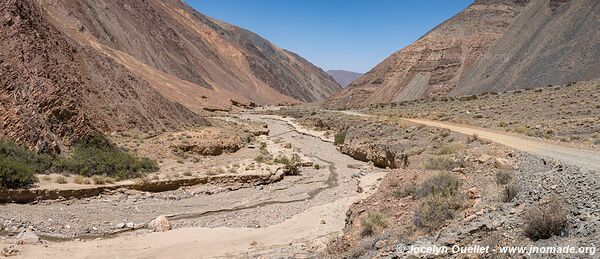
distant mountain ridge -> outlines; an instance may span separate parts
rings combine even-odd
[[[353,71],[339,70],[328,70],[327,73],[333,77],[339,85],[343,87],[347,87],[349,85],[356,79],[363,75],[362,73],[352,72]]]

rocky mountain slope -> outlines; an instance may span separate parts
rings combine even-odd
[[[483,57],[489,47],[507,30],[515,16],[519,13],[523,6],[520,2],[509,0],[479,0],[457,15],[438,26],[411,45],[393,54],[360,78],[356,80],[348,87],[330,98],[328,105],[337,107],[366,105],[374,103],[389,102],[417,99],[427,96],[447,94],[460,82],[464,74],[477,59]]]
[[[328,70],[327,73],[333,77],[340,86],[345,87],[346,87],[352,83],[352,81],[353,81],[363,75],[362,73],[352,72],[353,71],[339,70]]]
[[[443,95],[457,95],[514,89],[543,85],[588,80],[598,76],[598,56],[600,52],[594,43],[598,41],[598,33],[594,25],[597,21],[599,3],[589,0],[584,1],[552,0],[529,1],[525,0],[477,0],[465,10],[437,27],[412,44],[392,55],[344,90],[331,97],[326,104],[332,107],[355,107],[378,103],[403,101]]]
[[[301,101],[314,101],[323,99],[340,88],[333,79],[323,71],[297,55],[279,48],[252,32],[208,17],[196,11],[180,0],[160,1],[156,0],[146,1],[38,0],[53,21],[62,31],[81,44],[88,46],[110,57],[143,79],[169,99],[181,103],[194,111],[207,106],[229,106],[232,102],[265,104],[290,103]]]
[[[480,60],[474,64],[458,87],[450,93],[455,95],[472,94],[486,92],[511,90],[526,88],[592,80],[600,77],[600,33],[598,29],[600,18],[600,2],[592,0],[549,0],[545,1],[532,1],[513,22],[513,26],[504,34],[488,52],[493,53],[505,53],[506,58],[492,61]]]
[[[339,87],[332,77],[297,55],[279,48],[249,31],[203,16],[179,0],[161,1],[121,1],[9,0],[0,4],[0,116],[2,123],[0,138],[16,140],[42,152],[58,153],[85,135],[95,131],[107,133],[119,130],[134,129],[162,130],[188,125],[204,125],[208,123],[195,113],[206,107],[226,107],[238,104],[261,104],[290,103],[323,99]]]
[[[40,7],[33,1],[10,0],[3,2],[0,8],[0,91],[2,127],[0,131],[0,138],[15,140],[43,152],[56,153],[82,136],[98,130],[107,132],[119,129],[137,128],[142,129],[147,128],[156,129],[171,128],[184,124],[206,124],[204,120],[179,104],[169,101],[163,97],[146,82],[140,79],[116,62],[87,46],[81,46],[68,39],[48,21]]]

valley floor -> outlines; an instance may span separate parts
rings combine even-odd
[[[179,258],[248,257],[325,257],[364,258],[415,255],[397,247],[468,246],[487,245],[497,249],[504,246],[561,246],[594,247],[600,232],[600,201],[591,197],[598,197],[600,160],[598,152],[579,149],[512,133],[438,121],[349,111],[327,111],[312,107],[293,107],[274,111],[264,110],[259,114],[242,113],[219,118],[234,123],[259,123],[268,125],[268,135],[259,135],[246,146],[235,152],[212,157],[192,158],[182,162],[163,162],[157,181],[173,173],[184,175],[186,165],[205,170],[207,166],[221,166],[232,171],[221,176],[241,174],[231,168],[256,168],[272,175],[267,182],[240,182],[239,178],[157,192],[118,189],[87,198],[38,201],[26,204],[3,204],[0,216],[7,231],[0,243],[4,254],[30,258],[136,258],[175,257]],[[532,239],[527,233],[531,214],[549,204],[558,204],[555,214],[565,210],[565,229],[551,238]],[[279,175],[281,167],[263,162],[265,156],[292,156],[296,154],[302,162],[300,173]],[[165,232],[153,232],[147,228],[148,222],[161,214],[166,216],[175,229]],[[36,233],[43,241],[30,242],[17,239],[15,234],[26,230]],[[152,145],[135,141],[132,146],[151,156]],[[436,196],[434,189],[449,187],[454,188],[450,196]],[[445,218],[430,218],[426,213],[440,209]],[[447,187],[444,182],[424,188],[431,179],[451,181]],[[485,257],[511,257],[516,255],[491,253]],[[590,253],[577,255],[552,255],[559,257],[588,257]],[[459,257],[463,254],[443,254],[438,257]],[[192,173],[185,177],[204,177],[201,173]]]

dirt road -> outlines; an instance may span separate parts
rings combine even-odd
[[[325,243],[327,238],[340,234],[345,224],[346,211],[353,202],[368,195],[386,173],[338,152],[333,144],[311,135],[309,131],[295,129],[286,122],[275,117],[248,115],[244,118],[266,122],[270,128],[269,140],[279,143],[291,143],[295,151],[312,160],[326,166],[326,169],[307,171],[298,176],[288,178],[278,183],[258,188],[252,188],[210,195],[200,195],[175,201],[158,201],[148,200],[145,204],[135,205],[136,214],[148,216],[157,211],[176,213],[197,210],[193,218],[182,217],[173,219],[175,225],[181,227],[165,233],[131,233],[112,238],[84,241],[52,242],[45,246],[29,245],[18,248],[23,252],[18,256],[31,258],[191,258],[276,256],[293,257],[315,256]],[[87,204],[66,206],[59,204],[53,205],[57,210],[48,209],[47,205],[40,207],[30,207],[36,205],[11,205],[10,211],[22,213],[33,209],[38,213],[67,211],[82,219],[90,214],[76,214],[85,207],[97,206],[96,219],[111,221],[115,208],[91,202]],[[358,164],[370,173],[357,178],[358,170],[349,168],[348,164]],[[49,217],[60,220],[61,216],[42,214],[40,218]],[[203,213],[207,206],[213,207],[209,213]],[[359,193],[359,187],[366,192]]]
[[[481,128],[454,124],[450,123],[423,119],[410,119],[406,118],[405,121],[435,127],[448,129],[452,131],[469,135],[478,135],[478,137],[522,151],[527,152],[545,158],[554,159],[583,168],[591,170],[600,171],[600,152],[594,151],[582,150],[563,146],[556,144],[539,141],[531,138],[514,135],[504,132]],[[375,115],[366,114],[355,111],[338,111],[345,114],[357,116],[366,116],[371,117]]]

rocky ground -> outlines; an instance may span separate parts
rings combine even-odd
[[[388,173],[377,192],[351,207],[348,214],[344,235],[331,241],[325,257],[362,258],[416,255],[406,251],[410,246],[429,247],[437,246],[441,247],[487,245],[499,251],[483,254],[470,254],[474,256],[509,258],[518,254],[500,254],[499,249],[503,246],[558,246],[591,247],[595,245],[600,227],[598,204],[592,197],[597,196],[597,173],[553,160],[541,158],[479,139],[475,136],[462,136],[446,131],[411,124],[397,120],[401,116],[391,116],[392,108],[388,108],[388,116],[350,119],[338,113],[320,113],[298,107],[279,111],[288,116],[293,116],[306,125],[335,132],[346,131],[345,141],[339,144],[340,150],[349,149],[351,154],[368,152],[372,157],[366,159],[395,158],[388,161],[405,161],[400,157],[407,155],[407,163]],[[413,190],[433,177],[444,173],[450,174],[459,181],[458,193],[459,205],[449,212],[450,217],[434,228],[422,225],[422,211],[432,199],[414,194]],[[559,214],[563,210],[566,216],[565,229],[557,236],[538,240],[528,235],[529,218],[537,214]],[[461,163],[443,168],[433,168],[427,161],[440,156],[448,156]],[[594,255],[590,252],[581,254],[552,255],[556,257],[576,257],[587,258]],[[438,258],[451,256],[462,258],[465,254],[437,254]],[[547,258],[548,254],[535,254],[533,258]],[[446,208],[446,203],[436,203],[438,208]],[[336,120],[350,121],[351,127]],[[406,250],[398,249],[400,243]],[[391,166],[388,162],[380,166]],[[380,112],[386,107],[374,110]],[[439,210],[443,214],[449,211]],[[380,150],[388,150],[388,154]]]
[[[247,123],[247,117],[259,122],[260,128],[268,124],[269,134],[253,137],[238,151],[217,156],[194,156],[183,158],[168,148],[170,143],[180,143],[176,133],[167,133],[155,137],[130,139],[115,137],[119,145],[128,144],[138,152],[144,152],[146,146],[154,143],[158,139],[166,139],[164,155],[173,157],[164,160],[156,178],[151,175],[147,181],[162,181],[164,177],[194,177],[204,174],[240,175],[246,171],[271,170],[273,174],[287,169],[286,164],[272,163],[270,159],[298,156],[298,173],[288,172],[282,179],[273,182],[248,185],[242,182],[229,182],[183,187],[173,191],[157,192],[146,192],[123,189],[105,192],[96,197],[40,201],[28,204],[5,204],[0,212],[6,254],[16,253],[25,256],[57,256],[56,251],[63,251],[62,244],[86,251],[87,244],[99,242],[94,248],[103,247],[100,243],[111,243],[122,238],[134,241],[155,235],[147,235],[155,229],[150,221],[163,214],[173,229],[185,231],[199,228],[198,233],[226,228],[230,231],[245,231],[248,239],[236,240],[239,244],[217,251],[206,250],[206,257],[227,254],[314,254],[321,250],[326,241],[316,241],[321,238],[338,233],[343,225],[345,211],[357,195],[374,190],[369,184],[376,184],[384,171],[336,152],[332,144],[309,135],[299,133],[286,122],[269,117],[262,119],[254,115],[243,115],[232,119],[242,124]],[[288,241],[275,239],[263,239],[251,233],[263,231],[273,231],[273,236],[279,237],[290,219],[305,213],[294,225],[301,228],[306,221],[316,217],[316,227],[307,227],[308,233],[302,234],[284,233],[294,238]],[[90,250],[90,253],[110,255],[109,251],[99,252]],[[37,246],[40,242],[48,246],[49,250]],[[123,251],[121,255],[137,251]],[[185,175],[186,169],[194,173]],[[68,241],[59,244],[54,241]],[[291,240],[294,246],[288,246]]]

